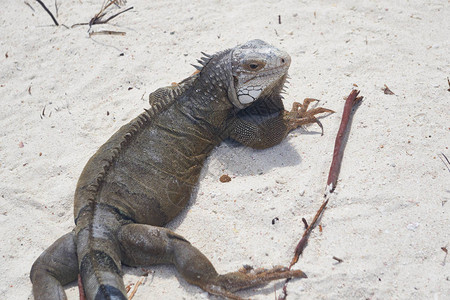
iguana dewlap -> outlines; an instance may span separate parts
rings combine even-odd
[[[263,284],[276,279],[305,276],[301,271],[293,271],[278,267],[260,272],[242,271],[219,275],[207,258],[184,238],[169,230],[162,227],[174,218],[185,207],[198,180],[204,161],[213,148],[226,138],[231,138],[247,146],[260,149],[271,147],[281,142],[291,130],[304,124],[318,122],[313,115],[330,110],[318,108],[307,111],[308,100],[304,105],[295,104],[292,112],[285,111],[280,93],[283,89],[291,59],[288,54],[260,40],[252,40],[242,45],[211,55],[206,55],[200,61],[199,72],[176,85],[159,89],[150,95],[151,107],[118,131],[93,155],[86,165],[79,179],[75,194],[74,214],[76,227],[73,231],[63,236],[41,254],[32,267],[30,275],[35,299],[67,299],[62,286],[77,279],[80,274],[87,299],[127,299],[122,276],[122,265],[135,266],[158,264],[173,264],[186,280],[213,294],[236,299],[235,291]]]

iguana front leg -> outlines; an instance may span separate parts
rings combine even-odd
[[[284,110],[281,101],[274,100],[260,103],[240,113],[231,123],[229,129],[229,137],[237,141],[246,146],[257,149],[263,149],[271,147],[281,142],[287,136],[289,132],[301,126],[313,123],[317,123],[322,129],[322,125],[315,115],[322,113],[335,113],[332,110],[320,107],[308,110],[309,104],[313,101],[319,101],[311,98],[306,98],[302,104],[294,102],[291,111]]]
[[[119,233],[119,239],[121,246],[123,257],[123,263],[132,266],[136,266],[158,264],[173,264],[181,275],[190,283],[198,286],[209,293],[233,299],[243,299],[233,293],[236,291],[264,284],[277,279],[289,278],[293,277],[300,278],[306,277],[301,270],[291,271],[286,268],[276,267],[270,270],[260,270],[253,271],[248,269],[229,273],[223,275],[219,275],[209,260],[196,248],[181,236],[165,228],[139,224],[131,224],[123,226]]]

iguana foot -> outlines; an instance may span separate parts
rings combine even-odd
[[[243,299],[232,292],[266,284],[274,280],[289,278],[307,278],[306,274],[300,270],[290,270],[286,267],[276,266],[271,269],[254,269],[250,267],[245,267],[237,272],[233,272],[222,275],[218,275],[213,281],[202,288],[210,293],[232,299]]]
[[[322,136],[323,134],[323,127],[321,123],[315,116],[316,114],[325,113],[334,113],[334,111],[326,108],[321,107],[315,108],[308,110],[309,104],[314,101],[320,101],[312,98],[305,98],[302,105],[298,102],[294,102],[291,111],[285,111],[284,117],[287,121],[288,130],[290,131],[304,125],[312,123],[317,123],[322,130]]]

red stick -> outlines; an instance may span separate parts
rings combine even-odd
[[[340,126],[336,138],[332,161],[330,168],[326,192],[324,196],[325,200],[317,212],[313,220],[305,230],[303,235],[296,247],[295,252],[290,264],[289,269],[298,262],[299,258],[307,244],[309,236],[313,229],[317,224],[324,211],[329,200],[329,196],[334,190],[336,186],[346,142],[346,136],[349,132],[348,128],[353,106],[362,100],[362,97],[358,97],[359,91],[353,89],[347,98],[345,103]],[[287,279],[283,287],[283,292],[277,299],[285,300],[287,296],[287,282],[291,279]]]
[[[79,290],[80,300],[86,300],[86,296],[85,295],[83,286],[82,281],[80,274],[78,274],[78,286]]]
[[[344,110],[342,116],[341,124],[336,137],[334,150],[332,162],[330,168],[327,184],[327,192],[332,193],[336,186],[340,170],[342,159],[344,149],[346,144],[344,140],[345,135],[348,134],[347,128],[349,123],[350,118],[353,106],[359,102],[363,98],[361,97],[356,98],[360,91],[352,90],[345,103]]]

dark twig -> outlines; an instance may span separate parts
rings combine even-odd
[[[125,13],[125,12],[130,10],[134,8],[135,7],[130,7],[114,15],[112,15],[112,16],[105,20],[104,21],[100,20],[96,23],[93,24],[103,24],[107,23],[107,22],[123,13]]]
[[[59,17],[59,13],[58,8],[57,0],[55,0],[55,7],[56,17]]]
[[[449,160],[444,153],[440,153],[440,155],[438,154],[439,157],[444,164],[447,168],[450,173],[450,162]]]
[[[306,230],[308,228],[308,224],[306,219],[304,218],[302,218],[302,221],[304,224]]]
[[[114,18],[134,8],[135,7],[130,7],[114,15],[105,20],[102,20],[102,19],[105,15],[104,9],[103,9],[90,20],[90,22],[86,23],[78,23],[74,24],[71,26],[72,28],[76,26],[85,25],[89,25],[90,27],[93,25],[105,24]]]
[[[59,26],[59,24],[53,15],[41,0],[36,0],[44,9],[51,17],[54,22],[56,26]]]
[[[352,109],[355,104],[360,103],[363,97],[357,97],[360,91],[353,90],[347,98],[344,107],[341,123],[336,138],[332,161],[327,182],[327,188],[324,197],[325,199],[312,221],[306,229],[302,237],[297,245],[292,259],[290,264],[289,269],[295,264],[297,263],[299,258],[307,244],[310,234],[320,219],[328,203],[330,194],[333,192],[336,186],[343,154],[348,136],[348,132],[349,124],[351,124]],[[283,287],[283,294],[279,296],[278,300],[284,300],[287,296],[287,288],[286,286],[290,279],[287,279]]]
[[[331,257],[339,263],[342,263],[343,261],[343,260],[335,256]]]
[[[23,2],[26,4],[29,8],[30,6],[30,8],[34,13],[35,11],[35,9],[26,1]]]

